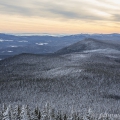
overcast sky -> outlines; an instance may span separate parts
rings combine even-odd
[[[12,32],[22,33],[26,32],[27,33],[71,33],[111,33],[120,32],[120,0],[0,0],[0,32],[9,32],[14,33]]]

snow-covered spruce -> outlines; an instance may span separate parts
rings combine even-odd
[[[89,108],[87,112],[83,115],[79,114],[81,113],[76,113],[73,108],[74,107],[70,107],[73,109],[71,109],[71,113],[67,114],[62,112],[63,111],[58,111],[52,108],[49,103],[46,103],[45,107],[43,108],[45,109],[39,109],[38,105],[36,108],[31,108],[27,105],[14,105],[16,106],[7,105],[9,106],[3,105],[0,111],[0,120],[120,120],[120,115],[116,115],[112,114],[104,113],[101,114],[96,116],[93,111]]]

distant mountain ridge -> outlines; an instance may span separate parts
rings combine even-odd
[[[84,34],[66,35],[60,35],[40,34],[22,34],[18,35],[12,34],[8,34],[0,33],[0,59],[3,59],[7,57],[7,56],[11,56],[23,53],[43,54],[49,53],[53,53],[65,47],[73,44],[79,41],[86,39],[91,38],[99,40],[108,41],[106,42],[110,41],[114,43],[114,42],[118,43],[116,42],[120,41],[120,34],[116,33],[110,34]]]
[[[109,49],[107,48],[111,49],[120,50],[120,43],[118,44],[114,43],[109,41],[108,43],[108,41],[98,40],[91,38],[87,38],[89,39],[82,40],[69,46],[57,51],[57,52],[54,53],[59,54],[66,54],[76,52],[81,52],[89,50],[106,49]]]

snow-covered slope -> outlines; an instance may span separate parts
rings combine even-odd
[[[52,54],[46,55],[26,54],[22,54],[11,57],[0,61],[0,104],[5,103],[9,103],[18,104],[28,104],[31,106],[35,106],[37,105],[42,106],[48,101],[55,104],[53,105],[59,110],[68,111],[72,105],[76,111],[80,112],[84,111],[90,107],[92,109],[98,113],[104,112],[106,111],[110,113],[120,113],[120,98],[120,58],[119,45],[114,43],[102,42],[95,40],[88,39],[75,44],[69,47],[75,49],[78,47],[80,51],[68,52],[67,50],[66,54]],[[84,45],[86,47],[81,47]]]

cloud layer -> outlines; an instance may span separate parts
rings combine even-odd
[[[0,0],[0,14],[18,15],[29,16],[34,16],[50,18],[55,18],[72,19],[76,19],[95,20],[105,20],[116,21],[120,21],[120,12],[119,14],[120,8],[120,4],[119,0],[90,0],[92,1],[86,0],[60,0],[62,1],[56,0],[18,0],[14,0],[10,1],[6,0]]]
[[[6,0],[0,0],[0,20],[1,18],[0,29],[2,31],[11,30],[16,31],[14,30],[22,31],[23,29],[22,25],[23,27],[24,25],[24,31],[30,31],[34,30],[40,32],[55,31],[56,33],[56,30],[60,31],[60,28],[62,32],[63,30],[64,25],[65,27],[67,32],[86,31],[100,31],[102,32],[106,30],[107,32],[111,31],[115,31],[119,32],[120,26],[120,1],[118,0],[14,0],[10,1]],[[12,29],[11,26],[17,27],[16,28],[16,29],[12,27]]]

